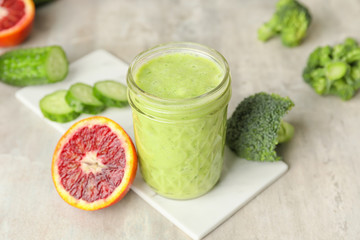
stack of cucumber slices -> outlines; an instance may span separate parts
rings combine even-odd
[[[58,90],[50,94],[45,96],[41,99],[39,104],[42,112],[45,117],[53,121],[64,123],[74,120],[82,113],[93,114],[97,114],[103,111],[108,107],[123,107],[127,105],[127,87],[121,83],[113,80],[105,80],[97,82],[92,86],[82,83],[76,83],[70,86],[69,90]]]

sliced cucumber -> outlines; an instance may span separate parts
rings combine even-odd
[[[92,114],[96,114],[99,113],[105,109],[106,107],[103,102],[102,102],[96,98],[93,94],[93,88],[90,86],[86,84],[82,83],[76,83],[72,85],[71,85],[67,93],[65,98],[68,104],[77,112]]]
[[[98,98],[101,101],[107,106],[112,107],[123,107],[127,105],[128,104],[127,99],[127,87],[123,84],[119,82],[112,80],[105,80],[103,81],[99,81],[94,84],[93,91],[94,96]]]
[[[44,116],[49,119],[53,121],[64,123],[64,122],[68,122],[77,118],[80,114],[70,107],[66,101],[65,98],[67,91],[68,90],[59,90],[43,97],[39,102],[40,108]]]
[[[38,85],[57,82],[65,79],[68,73],[68,61],[64,50],[59,46],[47,46],[49,47],[44,47],[24,49],[18,49],[7,52],[0,56],[0,80],[8,84],[18,86]]]

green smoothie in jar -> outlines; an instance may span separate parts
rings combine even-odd
[[[229,70],[225,59],[217,52],[202,45],[191,43],[171,43],[153,48],[139,55],[130,66],[128,75],[129,101],[132,106],[136,147],[139,155],[141,173],[145,181],[158,193],[163,196],[176,199],[191,199],[202,195],[212,189],[220,177],[223,161],[227,112],[227,105],[231,95]]]

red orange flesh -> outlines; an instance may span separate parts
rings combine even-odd
[[[31,31],[35,15],[35,8],[34,4],[32,0],[1,0],[0,3],[0,47],[6,47],[18,45],[22,42],[27,38]]]
[[[67,203],[78,208],[86,210],[95,210],[107,207],[119,201],[125,196],[134,180],[137,168],[137,157],[135,148],[131,139],[123,129],[115,122],[105,117],[95,116],[80,121],[76,123],[62,136],[57,145],[53,156],[52,167],[52,175],[55,187],[59,194]]]

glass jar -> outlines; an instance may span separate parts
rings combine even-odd
[[[231,79],[228,64],[223,56],[216,51],[200,44],[185,42],[176,42],[157,46],[139,54],[129,66],[127,77],[129,103],[132,108],[135,139],[139,159],[140,171],[145,182],[159,194],[172,199],[189,199],[199,197],[212,189],[219,179],[222,171],[228,105],[231,95]],[[220,84],[216,87],[202,95],[196,97],[180,99],[166,99],[155,96],[146,92],[139,87],[135,80],[135,75],[141,66],[153,58],[172,53],[187,53],[206,58],[216,63],[223,73]]]

